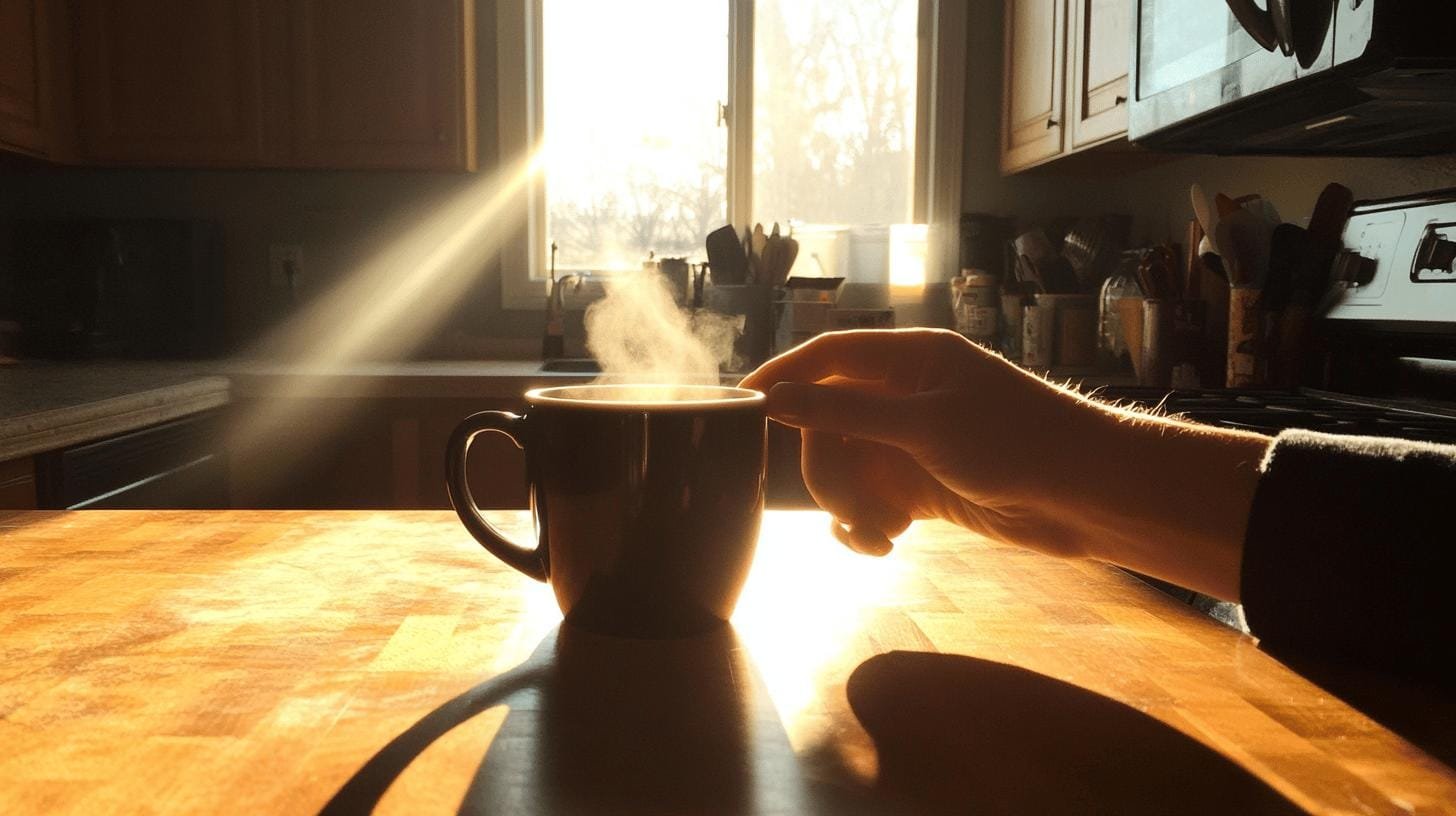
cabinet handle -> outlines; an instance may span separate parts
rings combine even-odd
[[[1128,98],[1120,95],[1115,97],[1114,104],[1115,106],[1119,106],[1127,103]]]
[[[1059,122],[1053,118],[1048,118],[1046,122],[1046,129],[1049,130],[1059,126]]]

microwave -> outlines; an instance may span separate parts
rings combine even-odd
[[[1130,71],[1129,137],[1135,144],[1162,151],[1224,154],[1410,156],[1456,152],[1456,0],[1136,0]]]

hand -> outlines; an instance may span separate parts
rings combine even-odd
[[[1080,544],[1045,500],[1050,476],[1043,466],[1056,448],[1070,443],[1068,424],[1078,420],[1075,400],[954,333],[935,330],[827,333],[763,366],[743,380],[744,387],[769,390],[769,413],[775,420],[803,429],[803,472],[810,494],[836,518],[835,534],[852,549],[875,555],[890,551],[890,540],[917,518],[942,518],[988,536],[1063,555],[1079,554]]]
[[[883,555],[914,518],[941,518],[987,536],[1061,556],[1094,555],[1225,597],[1235,597],[1243,527],[1266,438],[1117,409],[1049,383],[950,331],[916,329],[825,334],[765,364],[743,380],[743,386],[768,391],[768,415],[803,432],[802,464],[806,485],[814,499],[835,518],[835,536],[858,552]]]

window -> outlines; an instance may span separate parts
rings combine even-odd
[[[506,260],[503,284],[507,307],[538,307],[554,241],[557,271],[609,272],[638,268],[650,254],[702,259],[705,234],[725,224],[781,223],[824,251],[808,257],[825,273],[840,274],[855,251],[846,247],[851,232],[883,252],[891,227],[933,218],[931,165],[940,168],[959,206],[959,121],[939,137],[954,139],[953,162],[935,162],[931,103],[945,59],[934,48],[939,42],[964,43],[965,12],[928,0],[504,0],[498,5],[502,155],[540,145],[543,173],[529,194],[527,227]],[[920,36],[926,21],[935,32],[956,14],[963,35]],[[940,95],[959,94],[961,79]],[[840,268],[825,267],[832,255]]]

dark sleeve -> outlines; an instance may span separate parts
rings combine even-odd
[[[1241,579],[1242,602],[1250,628],[1269,651],[1431,678],[1445,685],[1456,682],[1447,667],[1456,633],[1456,600],[1447,587],[1453,575],[1453,541],[1456,537],[1456,446],[1360,437],[1343,437],[1304,431],[1286,431],[1275,440],[1264,459],[1246,533]]]

